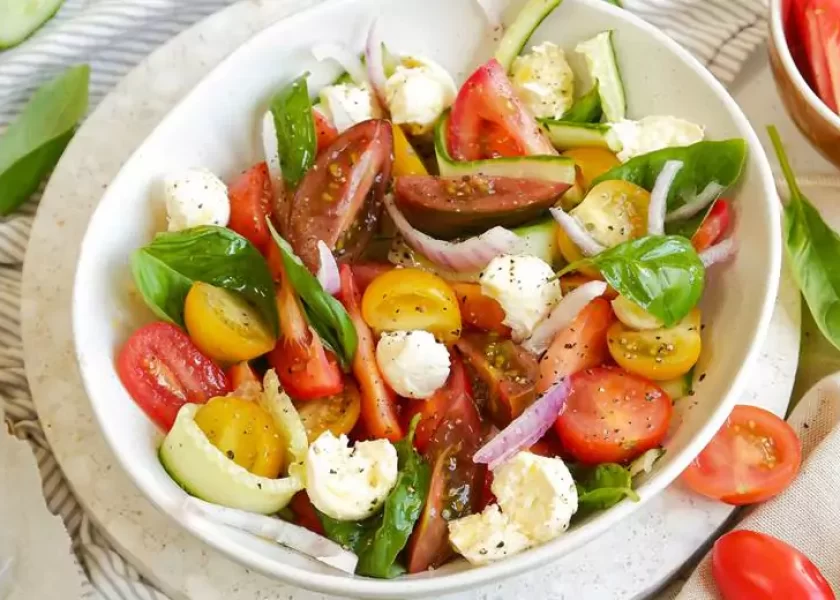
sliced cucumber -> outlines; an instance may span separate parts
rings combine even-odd
[[[600,33],[593,38],[578,45],[576,51],[584,55],[588,67],[593,80],[597,82],[603,112],[608,122],[617,122],[623,120],[626,115],[626,98],[622,80],[615,53],[612,30]]]
[[[457,161],[450,156],[447,149],[446,136],[448,117],[441,118],[436,128],[435,137],[435,150],[440,176],[459,176],[480,174],[490,176],[529,178],[574,185],[576,176],[575,161],[569,158],[556,156],[532,156],[501,158],[471,161]]]
[[[579,123],[597,123],[601,120],[602,114],[602,109],[598,83],[596,81],[592,88],[585,94],[576,101],[568,111],[562,115],[561,121]]]
[[[22,42],[55,14],[64,0],[0,0],[0,49],[12,47]]]
[[[579,123],[550,119],[541,120],[542,125],[546,128],[550,140],[555,147],[561,150],[583,147],[597,147],[617,151],[621,148],[618,140],[612,133],[609,125],[593,123]]]
[[[555,268],[559,268],[563,260],[558,247],[557,224],[552,217],[538,222],[512,229],[523,240],[517,253],[532,255],[540,258],[545,262]]]
[[[563,0],[528,0],[516,17],[514,21],[506,30],[495,53],[495,57],[506,71],[509,71],[514,60],[520,53],[536,29],[549,14],[560,4]]]

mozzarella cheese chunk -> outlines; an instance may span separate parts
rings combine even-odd
[[[526,536],[535,544],[543,543],[557,537],[568,529],[571,518],[578,509],[578,497],[574,480],[562,459],[545,457],[526,452],[520,452],[495,470],[491,488],[504,515]]]
[[[553,268],[541,259],[531,255],[500,255],[492,260],[482,272],[479,279],[481,290],[484,295],[494,299],[500,304],[506,315],[504,323],[512,329],[514,339],[519,340],[529,337],[536,325],[544,318],[561,298],[561,289]]]
[[[502,513],[497,505],[490,505],[481,513],[450,521],[448,525],[450,541],[458,552],[474,565],[483,565],[523,551],[532,545],[532,541],[513,523]]]
[[[385,95],[393,123],[406,126],[413,134],[418,135],[430,130],[444,111],[452,105],[457,94],[457,88],[450,74],[443,67],[424,57],[412,56],[402,58],[394,73],[388,78],[385,87]]]
[[[551,42],[545,42],[532,48],[530,53],[517,57],[512,64],[511,75],[512,82],[518,95],[534,115],[539,118],[560,118],[574,103],[574,75],[563,50]]]
[[[340,133],[358,123],[381,116],[379,109],[371,90],[368,86],[362,86],[351,83],[343,83],[324,87],[320,93],[321,106],[320,110]]]
[[[379,368],[388,385],[400,396],[418,399],[428,398],[446,382],[450,369],[450,357],[446,346],[435,340],[434,336],[427,331],[417,330],[415,331],[400,331],[382,334],[376,348],[376,357]]]
[[[230,205],[227,187],[216,175],[205,169],[191,169],[166,177],[163,184],[163,192],[167,214],[169,231],[176,231],[204,225],[227,226],[230,216]]]
[[[337,438],[327,430],[309,448],[306,461],[306,491],[313,505],[323,513],[337,520],[362,520],[376,513],[396,483],[398,475],[398,462],[396,450],[389,440],[383,439],[358,442],[351,448],[345,435]]]
[[[688,121],[671,116],[649,116],[637,121],[625,120],[611,124],[611,135],[621,144],[621,149],[617,155],[622,162],[637,156],[665,148],[687,146],[703,140],[704,136],[704,128]]]

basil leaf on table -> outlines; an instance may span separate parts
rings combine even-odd
[[[602,114],[602,109],[598,83],[597,80],[590,90],[576,101],[562,116],[560,120],[568,122],[583,123],[597,123],[601,120]]]
[[[38,89],[20,114],[10,125],[0,139],[0,215],[8,215],[17,208],[35,191],[46,174],[53,169],[74,134],[77,123],[85,116],[88,106],[89,65],[78,65],[67,70]]]
[[[341,303],[325,291],[317,279],[302,263],[286,240],[279,235],[271,222],[267,220],[273,238],[281,252],[284,269],[291,285],[300,298],[309,323],[318,334],[321,340],[337,357],[343,368],[347,371],[355,355],[358,342],[356,330],[346,310]]]
[[[605,280],[620,294],[663,321],[665,327],[671,327],[685,317],[698,302],[703,292],[705,271],[702,262],[688,239],[680,236],[648,236],[626,242],[606,250],[595,256],[572,263],[560,271],[561,275],[586,265],[592,265],[599,269]]]
[[[360,557],[356,572],[360,575],[383,578],[392,578],[404,573],[404,568],[396,562],[398,555],[406,545],[423,508],[430,484],[431,468],[413,447],[413,438],[420,416],[413,418],[408,434],[394,445],[397,451],[399,473],[395,486],[388,496],[380,513],[360,522],[341,522],[319,513],[327,537],[356,553]]]
[[[576,469],[574,474],[578,493],[578,510],[576,517],[585,516],[596,511],[608,509],[627,497],[635,501],[640,500],[637,494],[632,488],[632,477],[628,469],[618,464],[612,463],[603,463],[591,469]]]
[[[799,187],[778,133],[775,127],[769,126],[768,131],[790,192],[790,198],[783,211],[783,236],[794,277],[816,323],[822,333],[836,348],[840,349],[840,237],[822,218],[817,210],[803,194]]]
[[[302,75],[277,93],[271,98],[270,107],[277,133],[279,156],[284,178],[290,187],[294,188],[314,163],[317,152],[317,141],[311,103],[309,97],[306,75]]]
[[[669,211],[676,209],[695,198],[710,183],[715,182],[726,188],[732,185],[739,179],[745,163],[747,147],[744,139],[732,139],[723,141],[702,141],[689,146],[663,149],[635,157],[603,174],[594,180],[593,185],[610,180],[625,180],[651,191],[665,164],[669,161],[680,161],[684,165],[677,174],[668,193],[667,207]]]
[[[159,317],[183,327],[184,301],[193,283],[199,281],[240,294],[257,309],[275,334],[279,331],[273,280],[266,261],[259,252],[248,240],[228,228],[216,226],[202,226],[181,231],[158,234],[151,243],[139,249],[132,255],[131,264],[134,280],[146,303]]]

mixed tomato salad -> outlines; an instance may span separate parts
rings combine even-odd
[[[615,36],[609,30],[574,46],[587,68],[576,74],[562,48],[549,41],[527,48],[532,32],[561,0],[531,0],[506,32],[494,57],[479,66],[459,88],[444,67],[423,56],[397,54],[384,47],[375,21],[363,55],[330,43],[312,48],[317,60],[338,61],[346,73],[313,95],[305,73],[275,93],[261,122],[266,159],[225,183],[207,170],[193,169],[166,177],[164,188],[169,228],[132,255],[135,285],[158,320],[135,331],[118,353],[117,370],[129,394],[164,434],[159,460],[197,511],[276,540],[353,573],[387,578],[439,567],[458,554],[480,566],[560,537],[572,522],[636,496],[634,479],[651,468],[672,425],[673,406],[705,375],[693,372],[703,344],[701,301],[707,269],[733,255],[733,203],[722,195],[739,180],[747,152],[744,140],[705,141],[703,127],[670,115],[628,119]],[[729,432],[747,466],[707,493],[731,501],[756,501],[770,459],[799,465],[794,451],[775,456],[772,423],[751,418],[749,437]],[[725,449],[696,464],[695,488],[722,477]]]

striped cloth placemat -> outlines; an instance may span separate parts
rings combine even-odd
[[[0,133],[4,129],[39,85],[69,65],[85,62],[92,66],[90,94],[92,110],[117,82],[149,53],[182,30],[232,3],[232,0],[67,0],[55,18],[22,46],[0,53]],[[12,216],[0,219],[0,400],[12,430],[32,444],[42,476],[44,492],[50,511],[61,515],[74,542],[75,552],[91,583],[84,597],[111,600],[165,600],[165,596],[148,584],[110,545],[105,537],[85,515],[62,476],[39,425],[26,380],[19,322],[21,271],[26,246],[40,196],[39,192]],[[661,29],[696,55],[724,84],[732,84],[746,60],[767,35],[766,6],[762,0],[624,0],[625,7]]]

